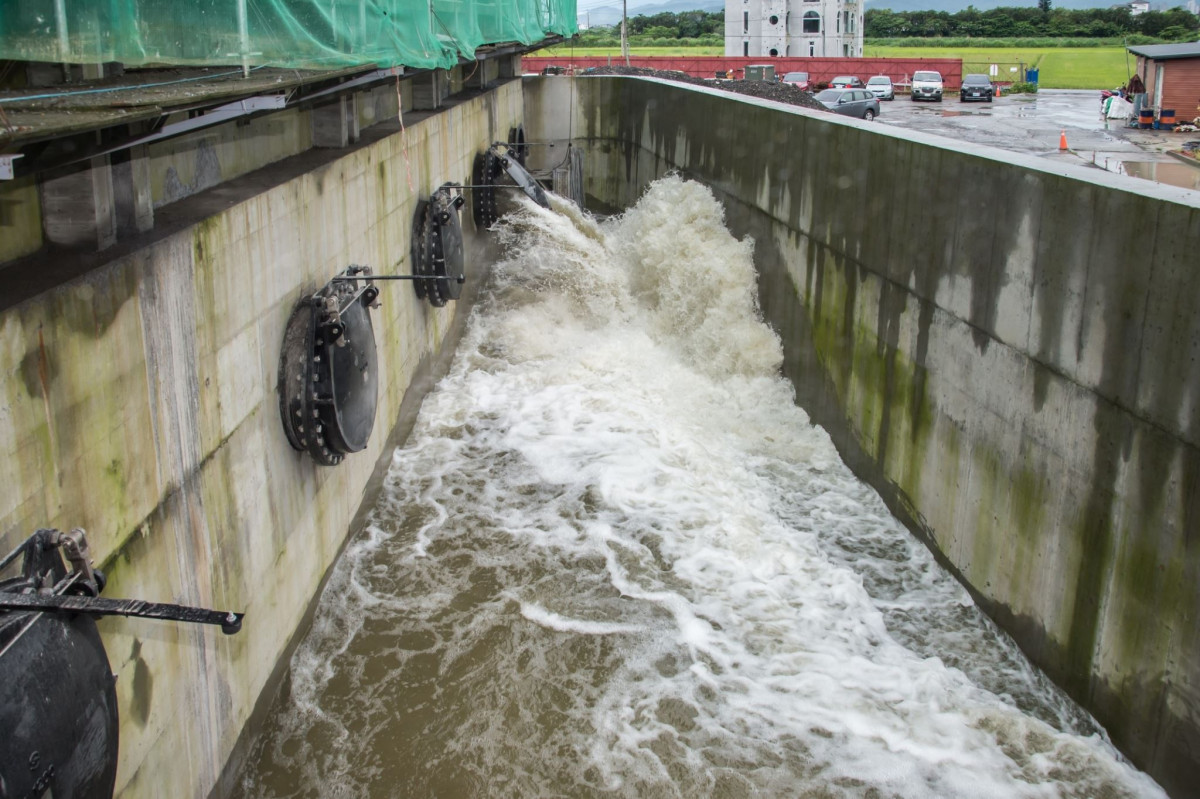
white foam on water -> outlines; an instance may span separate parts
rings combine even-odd
[[[539,606],[531,603],[520,602],[520,612],[523,617],[535,623],[556,631],[574,633],[585,635],[608,635],[639,632],[642,628],[636,625],[612,623],[607,623],[568,618],[559,614],[550,612]]]
[[[751,242],[735,240],[724,227],[721,207],[705,187],[672,176],[655,183],[635,208],[601,224],[584,215],[520,204],[497,228],[508,253],[468,328],[451,372],[426,400],[409,444],[395,453],[385,492],[368,529],[337,564],[311,633],[292,662],[290,692],[270,721],[242,790],[252,796],[680,796],[1127,797],[1164,795],[1154,783],[1124,762],[1092,720],[1035,670],[839,459],[827,435],[794,404],[791,386],[779,376],[782,346],[757,312]]]

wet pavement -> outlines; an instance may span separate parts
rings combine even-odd
[[[882,104],[878,122],[1043,157],[1066,163],[1083,163],[1137,179],[1150,180],[1200,191],[1200,161],[1194,166],[1171,154],[1188,142],[1200,142],[1200,133],[1180,133],[1129,128],[1124,120],[1103,120],[1098,91],[1043,90],[1036,95],[1001,96],[990,103],[961,103],[955,96],[940,103],[913,102],[904,96]],[[1065,132],[1069,150],[1059,150],[1060,137]]]

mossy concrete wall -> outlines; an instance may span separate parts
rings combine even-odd
[[[110,576],[106,595],[246,611],[243,632],[227,638],[214,628],[134,619],[103,619],[99,624],[117,680],[121,725],[117,794],[124,797],[203,797],[210,794],[335,555],[345,541],[371,475],[382,458],[403,397],[420,365],[442,346],[460,305],[434,309],[416,299],[409,283],[382,283],[381,308],[373,313],[379,357],[380,402],[370,446],[333,469],[320,467],[288,446],[278,417],[277,370],[284,325],[295,303],[353,262],[387,273],[409,273],[410,236],[416,202],[446,181],[469,183],[474,155],[522,121],[521,86],[515,81],[389,133],[382,125],[361,146],[336,154],[315,151],[255,172],[175,204],[178,214],[193,202],[215,210],[199,222],[154,231],[85,275],[0,312],[0,450],[0,549],[5,552],[37,527],[85,527],[98,565]]]
[[[845,459],[940,556],[1032,657],[1107,727],[1116,743],[1176,796],[1200,796],[1200,565],[1200,211],[1200,195],[1009,153],[702,89],[635,78],[526,78],[526,124],[531,141],[572,139],[586,150],[587,192],[606,206],[628,206],[648,182],[673,169],[709,184],[724,202],[733,232],[754,237],[763,312],[785,341],[786,366],[801,403],[833,437]]]
[[[37,251],[43,244],[40,207],[37,185],[33,179],[27,177],[9,181],[0,181],[0,266],[6,262]]]

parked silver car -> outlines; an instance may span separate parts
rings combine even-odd
[[[894,85],[889,77],[880,75],[869,78],[866,83],[866,89],[876,96],[879,100],[894,100]]]
[[[878,99],[870,92],[864,89],[827,89],[816,94],[815,98],[828,108],[836,113],[857,117],[870,121],[879,114],[880,108]]]

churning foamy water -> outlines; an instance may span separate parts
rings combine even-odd
[[[1122,797],[1163,795],[1155,784],[1121,760],[1094,722],[1040,675],[840,460],[824,431],[812,425],[779,373],[782,345],[758,315],[750,243],[736,241],[724,227],[721,207],[705,187],[673,177],[657,182],[627,214],[600,224],[564,206],[550,212],[525,203],[498,224],[507,255],[472,318],[452,371],[426,400],[409,444],[398,452],[368,529],[340,560],[241,786],[245,796],[363,797]]]

